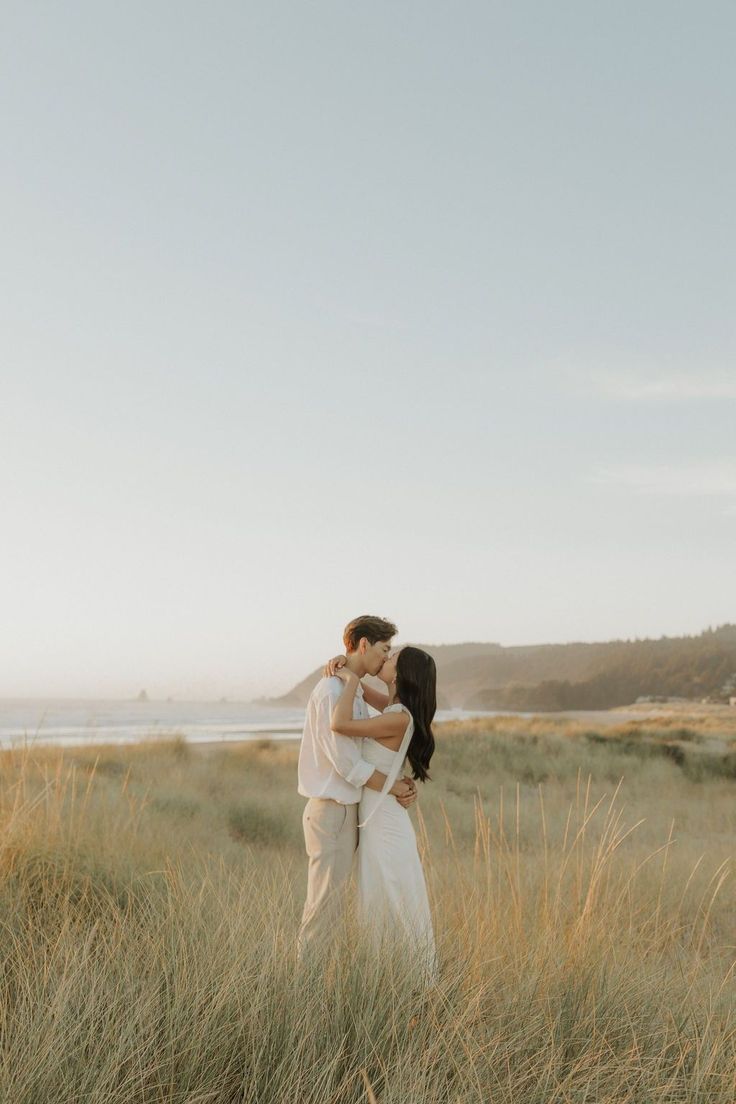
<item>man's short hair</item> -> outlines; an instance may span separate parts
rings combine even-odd
[[[371,645],[381,641],[387,641],[397,634],[397,628],[392,622],[376,616],[368,615],[362,615],[350,621],[344,630],[343,640],[347,653],[357,650],[360,640],[365,637]]]

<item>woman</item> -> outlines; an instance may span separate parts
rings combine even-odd
[[[388,776],[381,792],[363,789],[359,808],[358,899],[361,918],[380,939],[388,929],[404,935],[428,975],[434,977],[436,970],[435,944],[425,880],[417,848],[415,832],[409,814],[388,791],[408,763],[414,778],[423,782],[429,779],[428,770],[435,746],[431,725],[436,709],[436,668],[432,657],[418,648],[407,646],[386,660],[378,676],[389,688],[389,702],[380,715],[366,720],[353,720],[353,703],[359,679],[348,668],[342,668],[334,672],[345,682],[345,688],[333,710],[331,724],[334,731],[350,737],[363,737],[362,757]]]

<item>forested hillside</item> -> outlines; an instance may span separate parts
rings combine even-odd
[[[729,693],[736,695],[736,625],[727,624],[695,636],[588,643],[553,644],[506,647],[493,643],[470,643],[455,645],[419,645],[434,655],[438,670],[438,704],[443,708],[537,710],[599,709],[628,704],[644,696],[727,699]],[[273,699],[273,704],[303,706],[321,673],[317,669],[280,699]]]

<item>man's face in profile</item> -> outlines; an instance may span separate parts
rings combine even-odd
[[[360,642],[359,647],[366,667],[367,673],[374,676],[379,673],[384,663],[389,656],[391,651],[391,643],[389,640],[385,641],[378,641],[371,645],[364,637]]]

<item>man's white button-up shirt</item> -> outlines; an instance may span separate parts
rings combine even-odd
[[[360,800],[361,789],[377,768],[361,758],[362,739],[338,734],[331,729],[332,710],[343,691],[343,683],[337,676],[321,679],[310,695],[307,707],[298,765],[298,793],[306,797],[329,798],[344,804],[355,804]],[[362,685],[356,688],[352,717],[356,720],[368,719],[370,715],[364,699]]]

